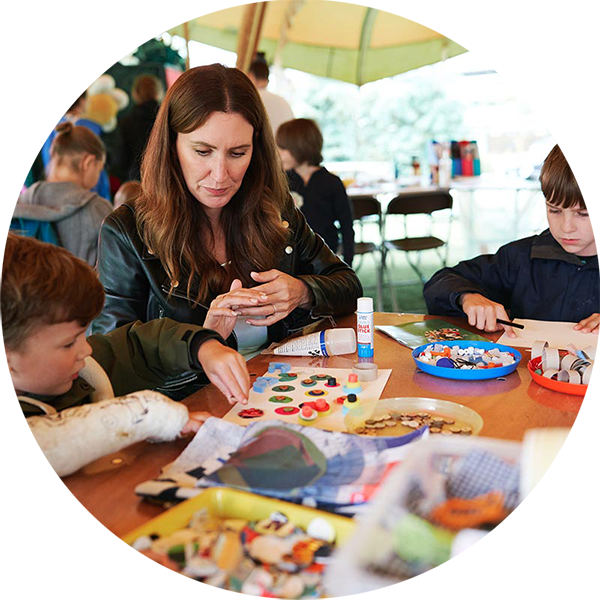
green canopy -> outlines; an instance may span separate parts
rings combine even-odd
[[[264,17],[257,26],[260,28],[258,50],[264,52],[269,63],[279,62],[281,66],[360,85],[427,65],[466,52],[464,48],[434,31],[416,23],[393,14],[362,6],[324,0],[280,0],[267,2]],[[171,29],[170,34],[185,37],[189,39],[235,52],[239,50],[239,35],[248,6],[239,6],[206,15]]]

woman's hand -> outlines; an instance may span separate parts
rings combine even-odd
[[[211,413],[200,411],[196,412],[190,412],[188,421],[181,430],[180,435],[186,435],[190,433],[196,433],[208,418],[212,416]]]
[[[250,379],[245,360],[238,352],[222,344],[214,338],[203,343],[198,350],[198,359],[202,366],[205,373],[209,379],[225,396],[231,404],[240,403],[247,404],[250,387]]]
[[[262,284],[251,289],[261,293],[266,294],[267,298],[256,307],[238,307],[237,312],[241,315],[251,317],[245,322],[257,326],[268,326],[284,318],[296,308],[310,309],[313,301],[312,293],[307,285],[301,280],[275,269],[263,272],[251,272],[251,277],[256,281]],[[255,319],[256,316],[264,316],[265,318]]]
[[[497,319],[501,319],[509,321],[510,319],[503,305],[492,301],[480,294],[476,293],[466,293],[461,296],[460,301],[463,310],[467,316],[469,324],[476,327],[477,329],[489,332],[500,331],[504,329],[509,337],[513,338],[517,337],[512,327],[497,323]]]
[[[579,330],[583,333],[593,333],[598,335],[600,331],[599,327],[600,325],[600,313],[594,313],[589,317],[582,320],[572,328]]]
[[[246,307],[255,306],[262,302],[267,301],[267,295],[256,289],[257,288],[247,289],[243,288],[240,279],[235,279],[232,283],[229,292],[219,295],[212,301],[203,325],[206,328],[216,331],[225,339],[230,336],[235,326],[237,317],[242,314],[238,309],[241,307]]]

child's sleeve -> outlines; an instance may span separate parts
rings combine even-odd
[[[216,339],[224,345],[228,345],[216,331],[189,324],[183,324],[164,317],[144,323],[138,321],[118,328],[106,335],[92,335],[88,340],[93,350],[93,358],[98,361],[107,373],[117,395],[126,394],[139,389],[152,388],[163,384],[166,378],[190,370],[202,372],[202,367],[197,358],[199,347],[208,339]]]
[[[514,244],[509,244],[499,249],[495,255],[482,255],[470,260],[461,262],[454,267],[441,269],[425,284],[423,292],[429,314],[452,316],[464,316],[459,300],[461,295],[467,293],[478,293],[493,301],[509,307],[514,284],[518,277],[520,264]]]
[[[187,407],[156,392],[145,390],[130,395],[72,408],[50,415],[29,417],[27,421],[34,436],[51,465],[61,477],[71,474],[92,461],[144,440],[159,442],[170,441],[178,437],[189,417]]]

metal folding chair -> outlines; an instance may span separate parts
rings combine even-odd
[[[386,224],[389,215],[400,215],[404,217],[404,237],[395,239],[384,239],[384,246],[387,251],[397,250],[405,253],[408,262],[419,278],[420,282],[424,284],[427,278],[423,274],[420,268],[421,252],[428,250],[435,250],[438,255],[443,266],[447,265],[448,249],[448,241],[450,232],[451,218],[448,219],[448,230],[445,241],[433,235],[433,213],[443,210],[452,209],[453,201],[452,197],[448,190],[441,189],[439,190],[432,190],[402,193],[390,201],[386,211]],[[429,219],[429,231],[427,235],[415,237],[409,236],[408,219],[409,215],[427,215]],[[393,311],[397,310],[394,290],[391,284]],[[384,270],[386,254],[384,251]],[[412,259],[415,254],[417,259]]]
[[[358,242],[356,239],[354,244],[355,255],[358,259],[358,265],[355,257],[355,272],[360,268],[364,255],[369,254],[373,255],[376,265],[376,286],[377,292],[376,305],[379,312],[383,311],[383,289],[384,255],[385,250],[382,244],[383,236],[383,222],[381,205],[375,197],[367,195],[349,197],[352,203],[354,216],[354,227],[357,234]],[[378,241],[364,241],[363,226],[369,223],[375,223],[378,229]],[[379,254],[379,260],[375,257]]]

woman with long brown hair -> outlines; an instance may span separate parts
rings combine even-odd
[[[354,272],[334,254],[308,226],[302,214],[294,208],[265,111],[255,87],[240,70],[215,65],[193,68],[180,76],[167,93],[156,118],[143,159],[141,192],[135,201],[125,204],[106,219],[101,232],[98,269],[107,294],[106,307],[94,324],[94,331],[105,332],[127,322],[167,316],[179,321],[199,324],[218,332],[246,356],[272,341],[277,341],[316,318],[352,312],[363,290]]]

